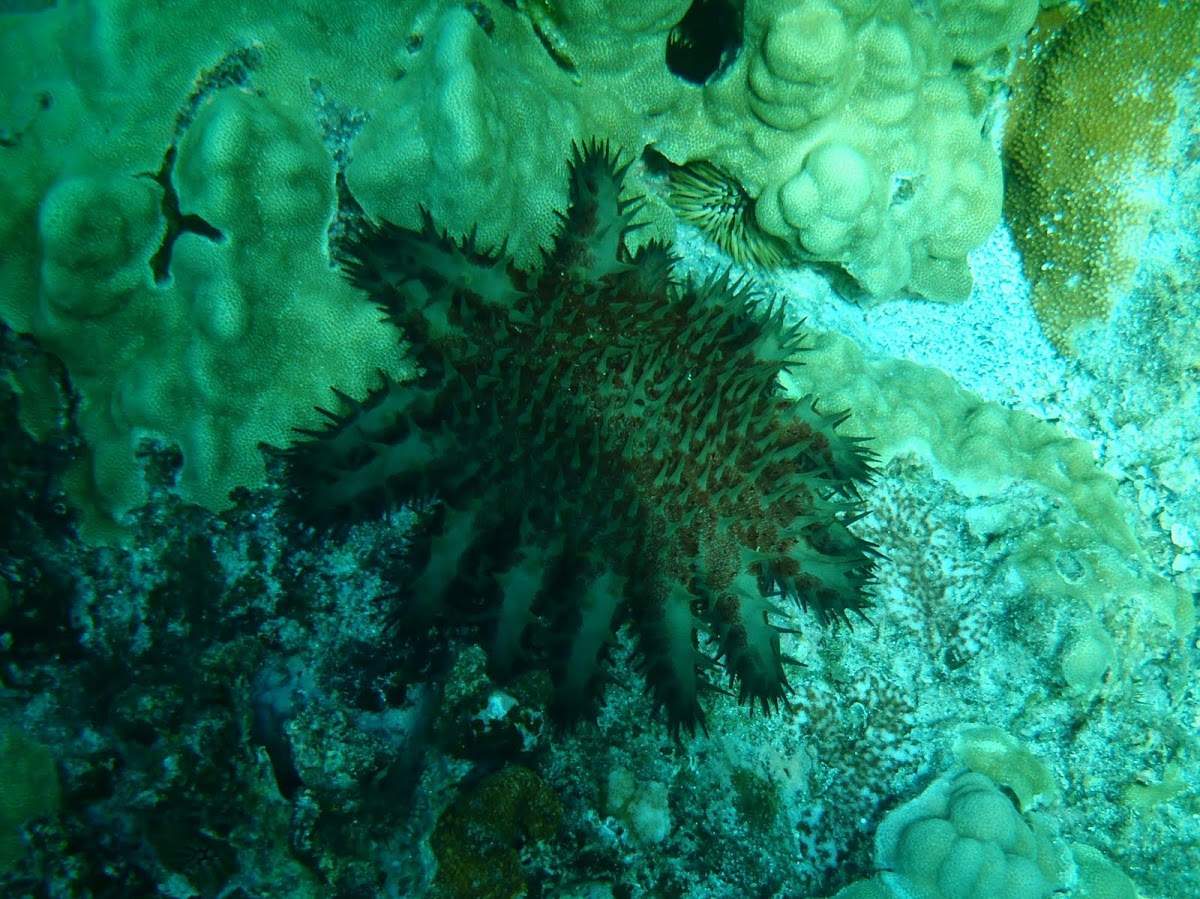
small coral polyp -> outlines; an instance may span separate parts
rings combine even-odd
[[[867,606],[873,547],[850,531],[861,505],[857,487],[871,478],[870,454],[836,429],[844,416],[820,412],[814,399],[785,396],[778,375],[803,355],[800,327],[785,323],[783,308],[727,274],[699,282],[675,278],[670,248],[654,241],[632,251],[627,241],[641,200],[621,195],[626,168],[604,142],[576,148],[570,164],[570,203],[541,267],[522,271],[506,255],[439,232],[427,214],[421,231],[370,222],[348,243],[340,260],[343,269],[405,336],[423,375],[413,383],[388,382],[361,401],[345,397],[326,430],[310,433],[289,451],[293,476],[303,503],[324,515],[357,518],[423,497],[438,498],[416,544],[407,595],[409,619],[428,625],[442,616],[482,612],[491,662],[498,676],[529,666],[545,666],[555,682],[555,708],[567,719],[592,713],[602,695],[610,649],[620,626],[632,628],[648,689],[675,734],[705,725],[702,695],[715,690],[714,673],[723,666],[742,701],[771,709],[789,689],[780,646],[781,598],[791,598],[823,623],[844,621]]]

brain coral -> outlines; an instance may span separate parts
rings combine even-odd
[[[683,284],[673,278],[671,253],[654,241],[632,253],[626,242],[638,203],[620,195],[625,170],[602,144],[575,152],[570,168],[569,205],[540,268],[519,270],[503,252],[483,252],[472,235],[458,242],[438,233],[429,218],[419,232],[387,223],[367,226],[344,251],[343,268],[409,338],[423,377],[407,385],[390,381],[360,402],[344,396],[345,411],[289,451],[300,507],[354,517],[418,497],[439,497],[413,550],[414,574],[407,591],[409,620],[428,623],[441,616],[487,620],[491,662],[500,674],[527,663],[548,667],[556,685],[556,708],[570,718],[589,710],[602,693],[606,657],[618,626],[630,621],[649,689],[676,734],[704,723],[700,695],[714,688],[709,673],[721,663],[743,699],[769,708],[787,689],[776,599],[789,596],[826,623],[866,606],[872,547],[849,530],[859,510],[857,486],[871,476],[867,452],[835,429],[842,416],[819,412],[813,399],[784,396],[777,378],[801,351],[799,328],[785,324],[782,309],[727,276]]]

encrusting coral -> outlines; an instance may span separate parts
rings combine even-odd
[[[716,688],[709,675],[722,664],[741,698],[770,709],[788,690],[777,597],[791,597],[825,623],[841,621],[868,605],[872,547],[849,529],[859,512],[858,485],[871,479],[870,453],[835,429],[845,415],[819,412],[814,398],[785,396],[777,378],[802,353],[800,328],[785,323],[783,309],[726,274],[697,283],[673,278],[671,251],[656,241],[631,252],[627,242],[640,201],[621,196],[625,171],[604,143],[577,148],[570,165],[569,207],[539,268],[520,270],[505,254],[439,233],[429,216],[419,232],[388,223],[365,225],[342,252],[342,268],[406,335],[423,376],[410,384],[389,381],[362,401],[341,397],[346,409],[288,451],[300,505],[327,518],[355,518],[425,496],[439,499],[413,549],[414,575],[408,590],[407,618],[425,624],[445,615],[489,621],[487,641],[492,665],[500,675],[526,665],[546,666],[555,682],[555,707],[568,719],[590,712],[603,692],[606,658],[618,627],[630,621],[649,690],[675,733],[705,723],[700,696]]]

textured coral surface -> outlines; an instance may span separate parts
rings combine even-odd
[[[1200,38],[1195,4],[1144,2],[1140,0],[1105,0],[1088,5],[1086,12],[1069,21],[1047,45],[1035,69],[1020,83],[1007,135],[1008,173],[1006,211],[1023,256],[1034,308],[1048,339],[1061,351],[1074,354],[1077,329],[1107,320],[1117,299],[1127,291],[1145,250],[1152,212],[1163,203],[1166,174],[1180,163],[1171,130],[1196,91]]]
[[[419,544],[408,612],[419,621],[466,608],[488,621],[491,664],[502,673],[529,662],[548,665],[555,681],[557,707],[569,717],[591,708],[604,682],[604,665],[616,628],[631,619],[649,689],[676,731],[704,722],[699,696],[713,687],[707,675],[719,659],[744,698],[768,708],[787,688],[775,597],[792,597],[823,621],[836,621],[865,606],[871,546],[848,530],[858,511],[857,485],[871,476],[867,452],[835,430],[841,416],[818,413],[814,399],[785,397],[777,378],[801,351],[799,328],[784,324],[782,309],[726,275],[695,283],[672,279],[672,254],[656,242],[631,253],[626,244],[638,203],[620,195],[625,170],[602,144],[576,151],[571,167],[570,207],[540,269],[522,272],[500,252],[482,252],[471,237],[456,242],[437,232],[430,220],[420,232],[388,224],[369,226],[351,241],[343,262],[353,282],[366,290],[410,340],[424,377],[411,384],[389,383],[361,403],[345,397],[346,411],[291,451],[297,484],[312,507],[360,514],[431,493],[440,499]]]

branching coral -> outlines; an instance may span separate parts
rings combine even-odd
[[[791,597],[825,623],[841,620],[867,605],[871,546],[849,530],[859,511],[857,485],[870,478],[869,454],[835,428],[845,416],[821,413],[812,397],[790,398],[780,391],[778,376],[801,352],[799,328],[785,323],[781,306],[759,297],[747,283],[720,276],[698,283],[674,280],[670,250],[654,241],[633,252],[626,243],[639,202],[621,195],[625,170],[604,145],[594,143],[576,152],[570,166],[569,205],[541,268],[521,271],[501,252],[484,252],[472,236],[456,241],[438,233],[429,217],[419,232],[387,223],[369,226],[345,249],[343,268],[408,336],[424,376],[412,384],[387,383],[362,402],[346,399],[346,409],[290,452],[296,483],[307,506],[354,516],[417,496],[439,496],[409,587],[409,617],[421,624],[450,613],[486,618],[491,661],[500,674],[530,663],[549,667],[556,685],[556,706],[567,718],[585,714],[601,696],[608,648],[622,622],[631,622],[648,688],[675,732],[704,723],[701,695],[715,688],[709,674],[721,663],[743,699],[769,709],[787,690],[776,597]]]

